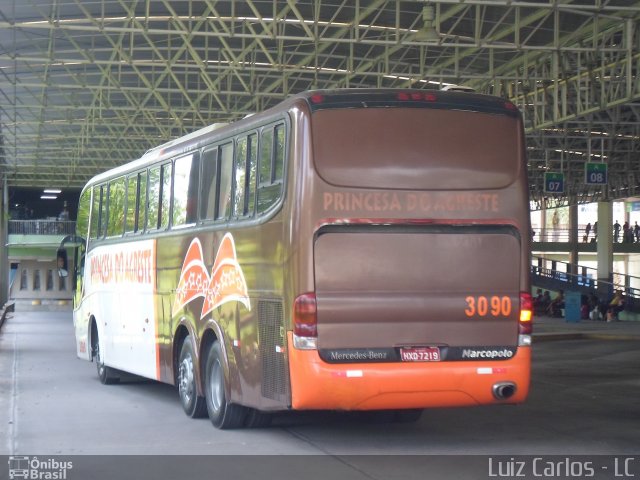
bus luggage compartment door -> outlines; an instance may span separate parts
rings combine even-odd
[[[315,242],[315,271],[319,349],[396,348],[407,346],[516,346],[518,333],[519,297],[521,281],[521,248],[518,230],[507,226],[443,226],[400,228],[388,226],[355,228],[351,227],[337,227],[321,231]]]

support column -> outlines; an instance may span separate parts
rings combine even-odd
[[[600,297],[608,298],[611,294],[611,289],[609,285],[601,285],[600,282],[612,283],[613,257],[612,210],[612,206],[611,202],[603,202],[598,202],[597,239],[597,264],[598,290]]]
[[[6,247],[8,244],[8,200],[7,183],[6,178],[2,178],[0,186],[0,241],[3,248],[0,249],[0,307],[8,302],[8,281],[9,277],[8,256],[8,248]]]
[[[578,225],[578,204],[569,205],[569,237],[570,249],[569,254],[570,274],[577,275],[578,255],[578,242],[581,240]]]
[[[624,209],[624,221],[628,226],[631,232],[633,232],[633,227],[631,226],[630,205],[627,201],[623,201]],[[625,273],[625,279],[628,279],[629,269],[629,259],[630,255],[624,255],[624,268],[621,273]],[[624,236],[625,232],[623,232],[622,242],[627,244],[627,240]],[[634,242],[635,237],[632,235],[630,244]]]

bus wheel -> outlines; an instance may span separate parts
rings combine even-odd
[[[192,418],[199,418],[205,416],[207,412],[205,398],[197,395],[196,381],[194,367],[194,356],[192,344],[189,335],[184,340],[180,353],[178,368],[178,377],[177,381],[180,400],[185,413]]]
[[[215,341],[211,346],[207,357],[205,371],[205,392],[206,404],[209,417],[213,425],[220,429],[230,429],[237,428],[242,426],[246,415],[246,409],[239,405],[228,402],[225,393],[225,385],[224,362],[222,351],[219,342]]]
[[[265,412],[260,411],[252,408],[248,411],[244,425],[249,428],[262,428],[267,427],[271,424],[272,418],[272,414]]]
[[[96,332],[94,337],[95,341],[93,350],[96,363],[98,376],[101,383],[106,385],[118,383],[121,380],[115,369],[109,367],[104,364],[100,350],[100,344],[98,336]]]

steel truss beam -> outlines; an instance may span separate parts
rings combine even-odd
[[[415,36],[422,23],[423,0],[320,1],[188,0],[179,3],[167,0],[55,0],[0,0],[0,125],[4,147],[0,152],[0,165],[10,185],[80,186],[93,174],[136,157],[150,147],[213,122],[230,121],[269,107],[291,94],[310,88],[361,87],[397,87],[436,88],[449,83],[464,83],[484,92],[508,97],[521,108],[526,122],[532,197],[537,203],[578,201],[639,193],[638,130],[638,83],[640,3],[630,0],[512,2],[492,0],[434,0],[438,41],[418,41]],[[586,189],[581,180],[586,160],[604,161],[609,164],[611,183],[605,190]],[[564,171],[569,186],[565,196],[549,200],[542,191],[542,174],[550,170]]]

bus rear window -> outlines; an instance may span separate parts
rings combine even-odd
[[[451,190],[504,188],[514,182],[524,163],[523,152],[519,151],[520,126],[516,118],[504,115],[454,110],[411,108],[355,108],[320,110],[314,113],[312,122],[314,162],[319,173],[324,180],[336,186],[370,188]]]

